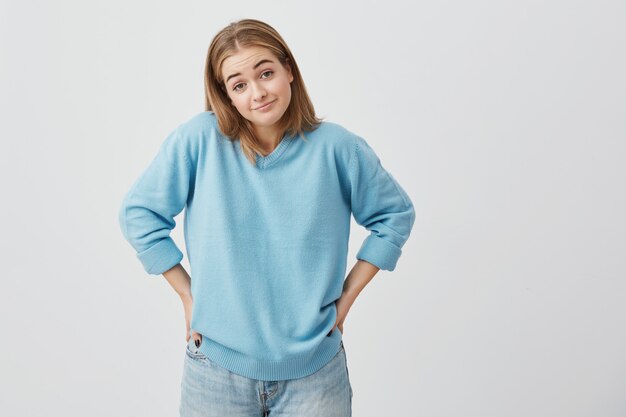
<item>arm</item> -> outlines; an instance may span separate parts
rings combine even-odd
[[[357,261],[344,282],[342,297],[346,299],[346,302],[350,307],[354,301],[363,289],[378,272],[380,268],[368,262],[361,260],[357,260]]]
[[[186,338],[188,342],[193,302],[190,287],[190,277],[180,263],[184,256],[169,234],[176,224],[173,218],[182,211],[193,192],[194,175],[183,139],[177,129],[170,133],[161,146],[158,153],[147,168],[135,182],[124,198],[118,213],[120,226],[124,236],[134,249],[146,272],[153,275],[162,274],[179,296],[183,304],[186,323]]]
[[[350,308],[359,294],[380,269],[393,271],[401,254],[401,249],[409,236],[415,220],[415,213],[413,205],[409,197],[392,176],[382,166],[379,159],[369,145],[361,137],[356,137],[354,151],[350,161],[350,192],[351,206],[356,222],[370,231],[370,235],[366,238],[356,256],[358,260],[345,280],[341,297],[337,301],[337,321],[336,325],[343,334],[343,323]]]
[[[350,161],[350,184],[351,208],[356,222],[371,232],[364,241],[356,255],[357,259],[366,261],[383,270],[393,271],[402,252],[402,248],[409,236],[415,220],[415,213],[413,205],[408,195],[391,174],[383,168],[378,157],[365,140],[356,135],[354,152]]]
[[[337,319],[335,325],[343,335],[343,323],[351,307],[359,294],[363,289],[371,280],[380,269],[376,266],[366,261],[358,260],[345,280],[343,287],[342,294],[336,302],[337,314]],[[331,330],[327,336],[331,334],[333,330]]]
[[[184,267],[179,263],[172,268],[167,271],[163,272],[163,275],[171,286],[179,296],[183,302],[183,303],[191,301],[191,297],[190,282],[191,279]]]
[[[183,305],[186,325],[186,340],[188,343],[190,336],[190,324],[192,316],[193,304],[193,300],[190,288],[191,279],[187,272],[181,264],[177,264],[172,268],[162,274],[179,296]],[[201,335],[195,332],[194,339],[201,341]]]
[[[153,275],[159,275],[180,263],[184,256],[169,234],[175,226],[174,217],[182,211],[193,191],[194,174],[191,168],[184,139],[177,129],[170,133],[161,146],[158,153],[147,168],[135,182],[124,198],[118,213],[119,223],[124,236],[134,249],[146,272]]]

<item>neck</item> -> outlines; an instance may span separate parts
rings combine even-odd
[[[264,127],[260,128],[256,128],[255,133],[258,139],[261,143],[262,148],[269,154],[277,147],[281,140],[283,135],[281,134],[271,127]]]

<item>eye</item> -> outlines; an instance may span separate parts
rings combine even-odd
[[[233,91],[239,91],[242,89],[238,89],[238,87],[244,85],[244,83],[238,83],[233,87]],[[262,76],[269,73],[272,74],[275,72],[271,70],[269,70],[264,72],[260,75]],[[265,77],[265,79],[269,78],[269,76],[267,77]]]

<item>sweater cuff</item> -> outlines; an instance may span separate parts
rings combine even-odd
[[[144,251],[137,254],[137,256],[142,263],[146,272],[153,275],[159,275],[165,272],[181,262],[183,255],[171,237],[166,237],[151,247]]]
[[[379,237],[372,233],[366,238],[356,256],[357,259],[363,260],[375,265],[379,268],[384,270],[393,271],[402,252],[401,248],[386,240]]]

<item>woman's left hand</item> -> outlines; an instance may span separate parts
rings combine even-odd
[[[363,289],[379,270],[379,267],[366,261],[359,259],[344,281],[341,297],[335,301],[337,312],[337,319],[335,325],[326,336],[331,335],[336,327],[344,335],[343,327],[343,323],[353,303]]]
[[[327,335],[327,337],[331,335],[335,328],[338,328],[342,335],[344,334],[343,325],[345,319],[352,304],[353,300],[348,300],[346,294],[345,296],[345,292],[339,299],[335,301],[336,306],[337,310],[337,319],[335,325]]]

